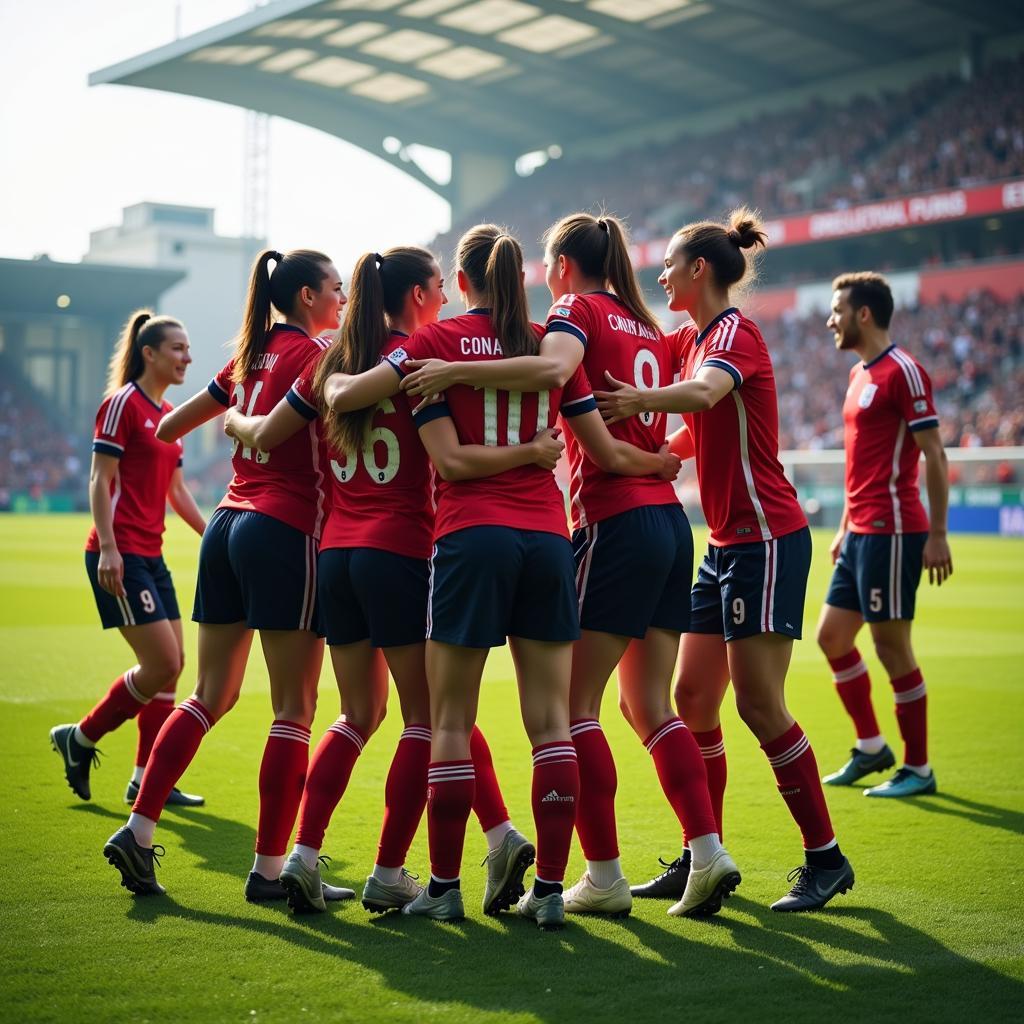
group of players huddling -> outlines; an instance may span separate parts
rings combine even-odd
[[[547,232],[545,265],[553,303],[544,325],[529,321],[520,244],[502,227],[478,224],[458,242],[455,277],[467,312],[440,321],[446,286],[436,257],[416,246],[365,254],[355,266],[347,298],[337,268],[319,251],[262,252],[252,271],[245,317],[232,358],[205,389],[174,410],[162,396],[190,364],[188,337],[178,320],[141,313],[131,318],[112,361],[108,393],[96,417],[86,566],[104,627],[119,629],[139,659],[80,722],[51,730],[71,788],[85,800],[100,738],[134,716],[141,732],[128,818],[103,849],[133,894],[160,893],[154,835],[164,805],[203,803],[176,787],[206,735],[237,701],[254,633],[259,630],[275,714],[261,763],[256,857],[244,891],[249,901],[287,900],[298,913],[355,895],[321,881],[323,837],[360,754],[383,720],[391,673],[405,725],[389,768],[377,860],[361,894],[364,907],[455,921],[465,916],[459,878],[468,817],[475,813],[488,843],[484,914],[513,908],[545,929],[562,927],[565,913],[629,914],[634,897],[672,898],[669,915],[714,915],[742,878],[721,840],[726,761],[719,710],[731,680],[740,716],[758,739],[803,839],[804,860],[773,910],[815,910],[854,886],[854,872],[834,835],[813,750],[783,698],[793,641],[800,637],[812,542],[805,517],[778,460],[778,412],[772,362],[757,326],[729,301],[766,237],[755,215],[741,208],[725,223],[691,223],[670,239],[660,280],[670,307],[693,321],[665,335],[644,301],[619,220],[580,213],[561,219]],[[846,510],[831,553],[836,566],[818,636],[858,735],[850,761],[824,783],[845,786],[895,763],[872,711],[867,670],[853,643],[865,620],[892,683],[906,764],[866,794],[891,797],[936,791],[926,749],[925,688],[909,639],[921,564],[938,583],[952,571],[945,533],[947,473],[927,374],[887,336],[893,296],[878,274],[838,277],[829,322],[839,349],[857,353],[846,402]],[[654,880],[631,888],[620,867],[615,815],[616,767],[599,719],[605,686],[617,668],[621,712],[651,755],[661,787],[682,828],[682,852]],[[524,724],[532,746],[535,844],[510,822],[485,738],[474,723],[487,652],[509,641]],[[193,696],[172,707],[183,658],[181,617],[161,550],[166,500],[202,537],[193,618],[198,624],[198,681]],[[206,524],[182,479],[180,437],[225,411],[234,478]],[[693,535],[672,483],[683,459],[694,457],[710,542],[693,584]],[[308,755],[325,636],[343,711]],[[404,862],[426,806],[431,878],[421,887]],[[587,862],[581,880],[562,891],[574,827]],[[568,447],[572,533],[553,468]],[[926,455],[930,521],[916,488],[920,451]],[[666,439],[666,413],[682,413],[684,427]]]

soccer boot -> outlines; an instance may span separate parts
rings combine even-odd
[[[413,899],[401,907],[401,914],[413,916],[424,916],[435,920],[451,922],[464,920],[465,916],[463,901],[461,891],[457,888],[449,889],[437,898],[430,895],[427,887],[423,887]]]
[[[529,891],[525,892],[518,901],[516,910],[519,914],[535,921],[540,929],[549,931],[565,928],[565,908],[562,893],[557,892],[551,893],[543,897],[537,897],[532,886]]]
[[[196,807],[205,805],[205,798],[201,796],[183,792],[177,787],[173,787],[165,803],[165,807],[170,806]],[[133,780],[128,783],[125,795],[125,803],[132,805],[138,797],[140,785]]]
[[[64,763],[65,776],[69,786],[77,796],[86,801],[91,800],[90,775],[90,768],[99,766],[99,752],[95,747],[91,748],[79,744],[74,738],[76,724],[56,725],[49,733],[52,749],[61,755]]]
[[[937,786],[934,771],[930,771],[928,776],[923,777],[907,767],[903,767],[898,770],[893,778],[873,787],[864,790],[864,795],[870,797],[896,798],[920,795],[929,795],[937,793]]]
[[[713,915],[720,910],[723,900],[728,898],[740,883],[741,877],[739,870],[724,847],[716,851],[708,865],[701,869],[691,868],[682,898],[667,911],[672,916],[704,917]]]
[[[624,877],[620,877],[609,888],[600,888],[595,885],[589,873],[585,872],[579,881],[564,893],[563,898],[565,913],[581,913],[600,914],[612,917],[625,917],[629,915],[632,907],[632,897],[628,883]]]
[[[248,875],[244,890],[245,899],[252,903],[261,903],[287,900],[289,896],[280,879],[268,879],[252,870]],[[332,886],[322,882],[322,891],[323,899],[327,902],[337,902],[355,898],[355,891],[348,888]]]
[[[849,861],[844,857],[842,865],[834,870],[804,863],[789,873],[787,881],[796,881],[789,893],[771,905],[772,911],[785,912],[794,912],[815,910],[824,907],[837,893],[841,894],[853,889],[855,877]]]
[[[867,775],[886,770],[895,765],[895,757],[890,747],[886,744],[882,749],[874,753],[868,753],[855,748],[851,748],[851,757],[844,766],[837,771],[823,777],[822,782],[827,785],[836,786],[851,786]]]
[[[483,863],[487,864],[487,879],[482,907],[485,914],[492,915],[511,908],[513,904],[525,891],[523,880],[526,871],[534,862],[536,853],[534,845],[517,831],[512,830],[505,835],[499,847],[488,854]]]
[[[685,850],[682,855],[669,863],[659,857],[659,863],[666,870],[647,882],[630,887],[630,893],[635,898],[654,898],[679,900],[683,895],[691,867],[690,850]]]
[[[145,848],[139,845],[132,831],[127,826],[123,826],[109,838],[103,849],[104,857],[121,873],[121,884],[132,893],[139,895],[162,895],[166,890],[156,881],[155,866],[165,851],[161,845],[155,845],[151,848]]]
[[[288,858],[281,872],[279,880],[287,895],[289,907],[296,913],[326,912],[326,905],[323,894],[319,860],[310,868],[298,853],[293,852]]]
[[[399,881],[395,883],[383,883],[372,875],[368,876],[362,895],[362,904],[365,909],[373,913],[384,913],[391,909],[400,909],[416,898],[423,889],[403,867]]]

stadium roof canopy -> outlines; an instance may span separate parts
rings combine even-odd
[[[152,88],[217,100],[301,122],[347,140],[399,166],[460,206],[482,197],[459,192],[466,180],[511,176],[512,160],[522,154],[607,139],[642,124],[678,119],[682,112],[712,114],[716,108],[934,54],[968,49],[972,41],[1024,31],[1024,6],[996,0],[792,0],[413,0],[275,0],[244,15],[90,75],[90,84],[114,83]],[[445,150],[453,155],[453,181],[441,185],[408,158],[410,143]]]

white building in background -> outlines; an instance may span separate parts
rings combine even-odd
[[[266,245],[262,239],[219,236],[214,229],[214,210],[210,208],[143,202],[123,209],[122,224],[90,232],[90,247],[82,261],[183,270],[187,276],[163,294],[159,311],[180,318],[189,331],[194,363],[189,371],[189,381],[181,393],[167,396],[176,405],[204,384],[227,362],[230,341],[236,336],[243,315],[250,268],[256,255]],[[218,424],[202,432],[197,453],[202,459],[212,454],[222,443]]]

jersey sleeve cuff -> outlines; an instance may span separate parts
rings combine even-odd
[[[298,394],[293,385],[286,393],[285,397],[291,407],[298,413],[306,419],[311,421],[319,418],[319,410],[314,407]]]
[[[421,427],[434,420],[445,417],[451,417],[450,409],[446,401],[439,401],[429,405],[417,412],[413,413],[413,419],[417,428]]]
[[[598,408],[594,396],[592,394],[567,402],[563,402],[560,407],[560,411],[563,416],[570,418],[590,412]]]
[[[701,364],[701,368],[708,367],[712,367],[720,369],[728,373],[732,378],[736,389],[740,388],[743,383],[743,379],[742,375],[736,367],[724,360],[719,358],[708,358]]]
[[[215,400],[226,407],[229,405],[230,397],[228,393],[213,378],[208,385],[208,391]]]
[[[561,332],[570,334],[579,340],[585,348],[587,344],[587,337],[584,331],[576,325],[568,321],[557,318],[553,318],[548,321],[545,327],[545,333],[556,333]]]
[[[940,425],[937,416],[929,416],[912,420],[907,423],[912,432],[916,432],[928,429],[936,428]]]
[[[124,448],[116,443],[96,438],[93,442],[92,447],[92,452],[112,456],[119,459],[123,454]]]
[[[177,465],[178,469],[183,467],[183,458],[179,458]]]

